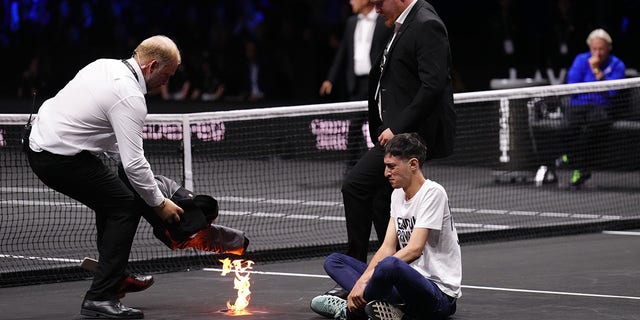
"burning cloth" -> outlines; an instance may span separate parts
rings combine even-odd
[[[218,202],[213,197],[206,195],[195,195],[189,190],[182,187],[175,181],[157,174],[155,178],[162,193],[165,197],[170,199],[184,210],[178,223],[165,223],[140,197],[136,199],[143,208],[143,216],[152,227],[154,236],[172,250],[192,248],[200,250],[218,253],[226,253],[240,255],[244,254],[249,244],[249,240],[245,236],[244,232],[236,229],[214,224],[218,214]],[[122,180],[128,184],[126,177]],[[125,174],[121,170],[121,177]]]

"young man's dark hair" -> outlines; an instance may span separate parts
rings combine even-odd
[[[396,139],[392,139],[385,147],[385,154],[389,154],[404,159],[416,158],[419,162],[420,167],[422,167],[426,160],[427,147],[426,149],[423,139],[416,133],[405,133],[396,135]]]

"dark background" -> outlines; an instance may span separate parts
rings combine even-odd
[[[182,51],[183,68],[168,85],[174,92],[187,80],[191,89],[198,88],[212,92],[223,85],[224,93],[216,101],[206,101],[207,108],[214,110],[253,106],[274,106],[341,101],[346,100],[341,86],[329,97],[319,97],[318,91],[342,36],[343,24],[351,13],[348,0],[227,0],[223,1],[113,0],[1,0],[0,49],[4,63],[0,86],[0,113],[28,111],[31,88],[38,88],[38,101],[54,95],[81,67],[98,58],[127,58],[139,42],[150,35],[164,34],[174,39]],[[538,69],[546,79],[548,68],[556,74],[569,67],[575,55],[588,50],[585,40],[589,32],[598,27],[605,28],[613,38],[614,54],[621,58],[629,68],[638,68],[640,63],[639,37],[640,25],[640,0],[430,0],[448,27],[454,62],[455,92],[488,90],[490,79],[509,77],[509,68],[514,68],[520,78],[533,77]],[[255,48],[255,60],[260,69],[259,83],[263,96],[251,97],[248,77],[248,48]],[[150,106],[169,100],[158,94],[150,94]],[[510,54],[504,53],[504,39],[512,39],[514,51]],[[201,97],[188,97],[182,101],[203,106]],[[559,50],[563,42],[567,49],[564,53]]]

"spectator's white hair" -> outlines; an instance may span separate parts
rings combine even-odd
[[[593,39],[598,38],[603,39],[608,45],[610,49],[612,46],[612,39],[608,33],[603,29],[599,28],[592,31],[589,35],[586,40],[586,42],[589,46]]]

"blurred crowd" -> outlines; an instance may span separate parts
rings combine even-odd
[[[141,40],[153,34],[164,34],[173,38],[182,50],[183,64],[164,90],[152,93],[152,99],[208,102],[283,105],[346,100],[345,92],[338,90],[329,97],[319,97],[318,91],[339,44],[344,23],[351,12],[348,0],[189,0],[181,1],[159,0],[1,0],[0,50],[7,61],[0,86],[0,97],[29,97],[33,88],[37,89],[42,98],[53,95],[85,64],[100,57],[121,58],[130,56],[132,48]],[[508,77],[510,68],[518,69],[518,76],[531,77],[539,71],[567,69],[575,55],[588,50],[585,40],[590,31],[596,28],[605,28],[613,38],[613,52],[631,68],[638,68],[639,62],[640,1],[636,0],[430,0],[448,26],[453,55],[455,92],[487,90],[491,78]]]

